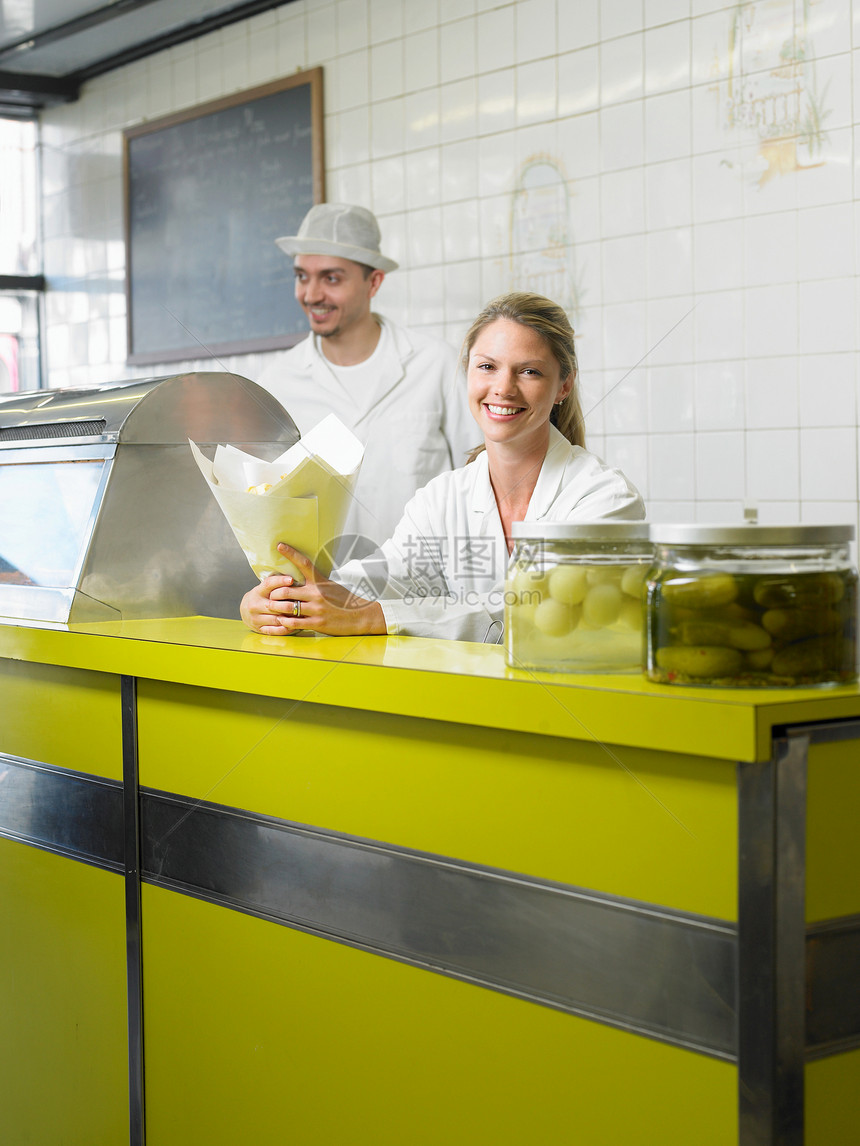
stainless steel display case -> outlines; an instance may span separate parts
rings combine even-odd
[[[271,461],[301,436],[288,414],[269,393],[247,379],[229,373],[201,372],[112,384],[95,389],[40,391],[0,399],[0,617],[65,622],[200,615],[237,618],[239,599],[256,579],[194,460],[187,442],[189,437],[207,453],[218,443],[229,443]]]

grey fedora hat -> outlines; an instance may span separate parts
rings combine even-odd
[[[375,216],[366,208],[345,204],[327,203],[316,205],[310,209],[302,221],[297,235],[278,238],[274,241],[287,255],[294,256],[300,254],[331,255],[361,263],[386,272],[397,268],[397,262],[380,254],[380,229]]]

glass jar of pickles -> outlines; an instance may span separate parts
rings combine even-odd
[[[854,526],[704,526],[669,525],[652,527],[651,535],[655,545],[655,562],[648,579],[646,674],[651,680],[669,684],[742,687],[787,687],[850,683],[857,679],[857,573],[851,564],[848,547],[854,536]]]
[[[512,526],[514,544],[507,573],[505,599],[505,636],[507,665],[514,668],[587,673],[641,672],[643,663],[644,625],[644,589],[653,554],[645,522],[595,522],[587,524],[520,522]]]

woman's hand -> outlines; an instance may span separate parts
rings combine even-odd
[[[264,635],[283,635],[308,630],[332,635],[385,634],[387,630],[382,609],[378,602],[359,598],[347,588],[324,577],[306,556],[281,542],[277,548],[301,572],[305,584],[299,585],[289,576],[273,575],[245,595],[240,606],[241,619],[251,629]]]

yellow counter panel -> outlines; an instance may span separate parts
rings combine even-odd
[[[793,1125],[792,1146],[849,1146],[860,1080],[860,1006],[849,963],[858,938],[859,688],[744,691],[659,687],[637,676],[545,676],[507,670],[500,647],[398,638],[262,638],[227,620],[186,619],[69,626],[0,624],[0,768],[12,798],[0,810],[0,877],[20,887],[10,899],[14,930],[40,932],[23,888],[40,871],[52,886],[54,935],[92,930],[93,960],[77,975],[64,1004],[70,1015],[85,1014],[105,974],[105,945],[126,961],[125,999],[107,992],[113,1026],[129,1021],[128,1072],[109,1084],[128,1125],[102,1139],[151,1146],[276,1141],[518,1146],[526,1142],[782,1146],[780,1126]],[[77,1070],[71,1046],[61,1041],[48,1102],[29,1142],[55,1146],[60,1107]],[[4,961],[29,983],[24,1010],[32,1007],[45,967],[10,942]],[[45,1085],[32,1052],[14,1065],[22,1095]],[[26,793],[32,783],[51,810],[29,824]]]

